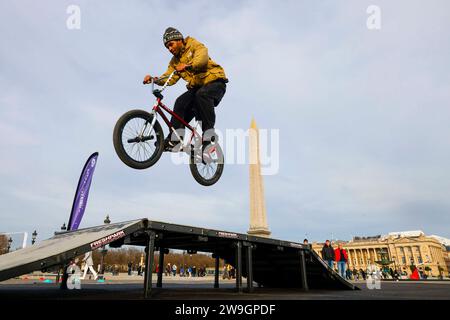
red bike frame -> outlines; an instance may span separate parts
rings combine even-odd
[[[161,109],[165,110],[167,112],[174,117],[179,121],[187,128],[191,130],[192,134],[190,139],[189,142],[191,142],[193,137],[198,136],[201,140],[201,136],[198,133],[195,128],[194,128],[190,125],[182,118],[172,110],[165,105],[161,102],[161,98],[157,98],[156,104],[153,106],[152,110],[160,115],[166,124],[169,128],[170,132],[176,131],[173,126],[164,113]]]

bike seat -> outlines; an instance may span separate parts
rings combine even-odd
[[[164,97],[161,92],[162,91],[158,89],[154,89],[156,90],[153,90],[153,95],[158,98],[162,100]]]

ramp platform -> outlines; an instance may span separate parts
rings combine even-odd
[[[156,264],[154,257],[155,251],[159,251],[159,269],[156,286],[162,288],[162,275],[164,267],[164,254],[168,253],[168,249],[186,250],[190,253],[203,252],[211,252],[216,260],[216,269],[214,287],[219,288],[219,259],[223,259],[236,268],[236,291],[243,291],[242,276],[247,278],[246,290],[252,292],[254,283],[263,287],[311,289],[333,289],[354,290],[358,288],[345,280],[325,264],[322,260],[309,246],[298,243],[231,232],[140,219],[131,221],[99,226],[55,234],[55,236],[38,244],[0,256],[0,281],[35,271],[66,264],[70,260],[87,252],[108,244],[112,247],[119,247],[123,245],[146,246],[146,263],[144,283],[144,296],[149,298],[152,287],[152,270]]]

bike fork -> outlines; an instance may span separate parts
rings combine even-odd
[[[153,132],[155,123],[156,123],[157,119],[157,114],[153,109],[150,113],[153,117],[152,121],[150,125],[151,125],[151,128],[149,134],[150,137]],[[143,137],[145,131],[148,123],[147,121],[143,128],[141,133],[140,136]]]

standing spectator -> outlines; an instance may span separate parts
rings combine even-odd
[[[192,277],[192,268],[190,265],[188,268],[188,276],[191,277]]]
[[[230,272],[230,277],[233,279],[237,278],[236,277],[236,269],[234,267],[230,266],[231,267]]]
[[[331,244],[329,240],[326,240],[326,241],[322,249],[322,258],[328,265],[332,270],[334,266],[335,254],[335,253]]]
[[[352,273],[350,269],[347,269],[346,272],[346,278],[347,280],[351,280],[352,278]]]
[[[94,276],[94,280],[96,280],[98,276],[98,275],[94,269],[93,266],[94,265],[92,257],[92,251],[89,251],[88,253],[87,251],[83,259],[83,260],[85,263],[84,273],[81,279],[84,280],[89,269],[91,271]]]
[[[415,280],[419,280],[420,278],[419,273],[417,267],[414,266],[414,269],[411,275],[410,274],[410,279]]]
[[[359,271],[359,272],[361,275],[364,281],[365,279],[366,281],[366,273],[361,267]]]
[[[359,278],[358,271],[354,268],[352,272],[353,274],[354,280],[356,280],[354,281],[359,280]]]
[[[305,238],[303,241],[303,244],[308,247],[311,248],[311,243],[310,245],[308,239]]]
[[[172,265],[172,269],[173,275],[175,278],[177,271],[177,267],[175,263]]]
[[[348,256],[346,251],[347,250],[343,249],[343,245],[340,243],[335,251],[335,261],[337,262],[338,272],[341,276],[341,277],[345,279],[346,273],[346,265],[348,260]]]
[[[180,268],[180,277],[184,277],[184,274],[185,270],[183,265],[181,265]]]
[[[167,276],[171,276],[172,272],[172,268],[170,263],[168,263],[165,270],[165,275]]]
[[[193,278],[194,277],[198,276],[197,275],[197,270],[195,264],[192,269]]]
[[[129,261],[128,264],[128,275],[131,276],[132,272],[132,265],[133,265],[131,261]]]
[[[400,275],[397,269],[394,271],[394,278],[397,282],[399,280],[400,276]]]
[[[229,275],[228,270],[227,264],[224,264],[223,269],[223,273],[222,278],[225,279],[230,279]]]
[[[394,278],[395,280],[394,272],[392,268],[389,268],[389,274],[393,280]]]

